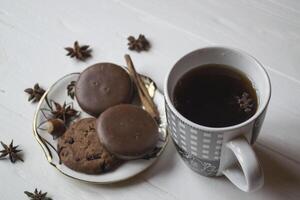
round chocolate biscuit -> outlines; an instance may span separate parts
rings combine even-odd
[[[78,121],[71,125],[68,129],[58,140],[58,148],[61,161],[68,167],[76,171],[89,174],[99,174],[113,169],[119,165],[120,160],[113,155],[107,151],[101,143],[95,130],[96,118],[86,118]]]
[[[158,130],[158,126],[155,120],[151,117],[149,113],[137,106],[128,104],[122,104],[109,108],[103,112],[97,120],[96,125],[97,132],[102,142],[107,149],[109,151],[114,154],[118,157],[124,159],[135,159],[140,158],[151,152],[155,147],[157,143],[159,136]]]
[[[130,102],[132,95],[132,85],[131,80],[127,72],[121,67],[112,63],[99,63],[91,66],[84,70],[80,75],[76,83],[75,90],[75,95],[79,105],[83,110],[91,115],[96,117],[106,109],[117,104],[128,103]]]

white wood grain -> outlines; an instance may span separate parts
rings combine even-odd
[[[296,0],[240,1],[229,0],[227,1],[181,0],[151,1],[125,0],[121,1],[98,0],[80,1],[71,0],[59,1],[20,0],[16,1],[0,0],[0,140],[8,142],[13,138],[16,144],[21,144],[26,162],[13,165],[8,162],[0,160],[0,199],[26,199],[23,190],[32,190],[37,187],[46,191],[55,199],[192,199],[200,198],[205,199],[299,199],[300,171],[300,138],[299,134],[300,124],[300,105],[298,100],[300,96],[299,46],[300,36],[300,2]],[[123,54],[130,53],[138,70],[152,77],[161,89],[166,72],[179,58],[190,51],[208,45],[228,45],[243,49],[254,55],[266,66],[271,78],[273,89],[273,94],[265,123],[256,148],[265,171],[266,184],[262,190],[249,194],[242,193],[224,178],[206,178],[198,175],[188,169],[182,162],[171,144],[156,165],[145,173],[131,180],[118,184],[106,186],[97,186],[74,181],[61,175],[47,163],[38,145],[32,137],[31,124],[35,106],[27,103],[23,89],[39,82],[43,87],[48,87],[57,79],[67,73],[79,71],[96,62],[109,61],[124,65]],[[93,45],[93,58],[83,63],[77,62],[65,57],[64,47],[72,44],[74,40]],[[131,34],[136,35],[143,32],[148,37],[153,45],[149,52],[137,54],[127,50],[126,37]]]
[[[300,1],[262,1],[258,0],[250,1],[245,0],[243,1],[229,0],[225,3],[219,0],[214,0],[208,1],[202,0],[198,1],[192,0],[188,0],[183,3],[181,0],[165,1],[145,1],[126,0],[119,2],[130,9],[138,11],[158,18],[181,29],[196,37],[204,38],[212,44],[236,46],[245,50],[252,54],[264,63],[279,71],[283,72],[290,77],[300,79],[300,71],[298,67],[299,59],[298,53],[300,49],[299,43],[300,39],[299,33],[300,29]]]

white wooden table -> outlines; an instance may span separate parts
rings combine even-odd
[[[47,191],[53,199],[87,200],[102,199],[134,200],[171,199],[185,200],[192,199],[220,199],[241,200],[254,199],[275,200],[300,199],[300,53],[300,1],[296,0],[225,0],[155,0],[151,1],[131,0],[89,0],[85,1],[75,0],[29,0],[0,0],[0,140],[8,143],[12,139],[23,148],[25,163],[18,162],[14,165],[7,161],[0,159],[0,200],[28,199],[23,194],[24,190],[33,191],[35,187]],[[255,193],[242,193],[223,177],[217,178],[207,178],[196,174],[186,167],[171,143],[157,163],[146,172],[128,181],[111,185],[93,185],[75,181],[62,175],[47,163],[39,146],[32,136],[32,120],[36,105],[29,104],[23,90],[37,82],[46,88],[59,78],[67,73],[80,71],[91,64],[104,61],[109,61],[125,65],[123,57],[124,53],[130,53],[139,71],[153,78],[161,89],[166,72],[181,56],[193,50],[208,45],[226,45],[243,49],[258,58],[266,67],[271,77],[273,93],[267,117],[255,148],[264,168],[265,176],[265,186]],[[63,47],[71,45],[75,40],[93,46],[93,58],[85,62],[77,62],[66,57]],[[149,52],[139,54],[127,51],[127,35],[146,34],[153,46]]]

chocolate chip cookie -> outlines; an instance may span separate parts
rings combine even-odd
[[[120,160],[106,150],[102,144],[96,132],[95,128],[96,118],[86,118],[78,121],[71,125],[65,133],[58,140],[58,148],[60,157],[62,162],[68,167],[76,171],[85,173],[90,174],[99,174],[113,169],[120,164]]]

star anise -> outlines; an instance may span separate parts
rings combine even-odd
[[[239,106],[241,110],[242,110],[247,113],[252,111],[253,105],[254,107],[253,100],[247,92],[243,92],[241,96],[237,96],[236,99]]]
[[[38,189],[36,188],[33,193],[26,191],[23,192],[32,200],[52,200],[51,198],[47,197],[47,192],[43,193],[42,193],[41,189],[40,191],[36,190]]]
[[[149,42],[144,35],[140,34],[137,39],[135,37],[131,36],[130,36],[127,38],[129,42],[128,43],[128,49],[138,51],[136,52],[144,51],[142,50],[146,51],[149,50],[150,46],[150,43]]]
[[[65,50],[69,52],[66,55],[71,57],[72,58],[74,57],[79,60],[83,61],[90,57],[91,57],[91,51],[92,51],[89,47],[89,45],[85,45],[81,46],[79,45],[78,41],[75,41],[72,49],[72,47],[66,47]]]
[[[32,101],[33,103],[34,101],[34,103],[39,101],[45,92],[45,90],[44,89],[40,87],[38,83],[36,83],[33,88],[28,88],[23,91],[29,94],[28,102],[29,101],[33,100]]]
[[[63,105],[61,105],[53,100],[54,105],[54,109],[51,112],[51,113],[55,119],[60,119],[67,123],[73,118],[78,116],[78,111],[74,109],[72,105],[67,105],[65,101]]]
[[[75,87],[76,81],[71,81],[67,87],[67,95],[70,96],[73,100],[75,96]]]
[[[0,154],[1,152],[0,158],[3,158],[7,156],[8,155],[11,162],[14,163],[18,160],[19,160],[23,162],[24,162],[22,158],[17,154],[23,150],[18,150],[18,144],[17,146],[13,146],[13,139],[9,145],[4,144],[1,140],[1,144],[3,148],[4,149],[0,151]]]

